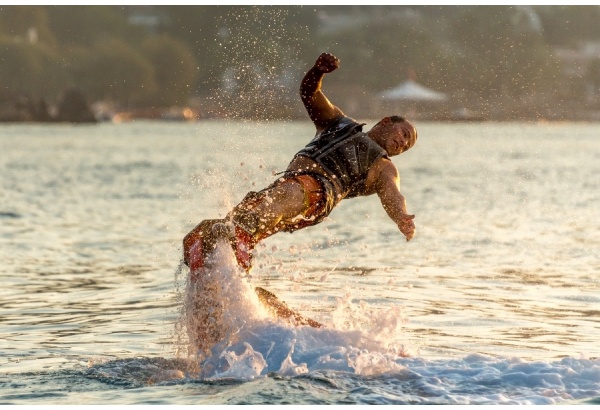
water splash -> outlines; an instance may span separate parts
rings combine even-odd
[[[295,326],[271,316],[260,302],[247,276],[238,268],[230,245],[224,241],[217,244],[215,251],[207,260],[204,273],[196,284],[188,281],[182,318],[189,341],[188,358],[198,364],[197,373],[200,379],[231,378],[248,379],[273,372],[286,376],[298,376],[318,369],[346,371],[357,374],[370,375],[402,370],[396,362],[399,357],[405,356],[405,348],[398,341],[403,320],[400,309],[377,310],[370,308],[365,302],[354,303],[349,292],[344,299],[340,299],[338,309],[333,313],[334,324],[318,329],[307,326]]]
[[[223,240],[217,244],[214,252],[207,258],[203,274],[199,276],[197,283],[188,280],[186,294],[184,313],[191,351],[195,351],[201,359],[214,355],[213,348],[219,349],[223,343],[232,344],[237,342],[239,333],[254,323],[269,316],[260,303],[258,297],[245,277],[245,273],[238,267],[233,253],[228,243]]]
[[[293,352],[294,354],[294,347],[297,340],[293,340],[293,343],[290,351],[282,363],[281,367],[278,372],[280,375],[287,376],[296,376],[308,373],[309,371],[306,363],[297,364],[293,362],[292,357]]]
[[[334,328],[342,330],[351,331],[358,330],[367,334],[384,347],[385,352],[391,353],[402,356],[408,355],[404,344],[400,342],[402,335],[402,326],[406,321],[399,306],[391,306],[385,309],[376,309],[370,306],[364,301],[355,302],[351,290],[346,288],[344,297],[337,298],[336,308],[332,313],[333,324]]]
[[[298,77],[304,66],[300,57],[302,49],[308,47],[304,45],[308,27],[299,27],[295,24],[293,31],[287,17],[294,12],[292,8],[250,6],[237,8],[235,12],[220,16],[218,22],[221,27],[216,42],[215,52],[221,56],[216,61],[223,61],[222,65],[214,68],[213,77],[221,79],[221,87],[213,92],[212,98],[218,107],[218,115],[230,119],[256,119],[267,120],[295,113],[296,93],[289,90],[296,90]]]
[[[227,361],[227,369],[221,373],[218,373],[210,379],[218,379],[231,378],[245,380],[252,379],[260,375],[262,371],[267,365],[267,364],[261,353],[254,350],[250,344],[244,342],[243,344],[246,349],[242,354],[237,355],[232,351],[225,351],[220,355]]]

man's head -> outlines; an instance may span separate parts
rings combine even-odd
[[[417,131],[413,124],[408,121],[404,118],[399,116],[385,117],[371,128],[368,132],[369,137],[385,149],[389,156],[395,156],[411,148],[416,143],[417,137]]]

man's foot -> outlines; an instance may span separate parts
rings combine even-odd
[[[231,223],[225,219],[214,219],[212,220],[204,220],[189,233],[185,237],[183,242],[184,246],[184,261],[190,268],[192,272],[197,271],[204,266],[205,258],[214,251],[217,241],[222,238],[228,240],[235,254],[238,265],[248,273],[249,273],[252,267],[253,251],[256,244],[255,238],[241,227]]]
[[[253,252],[256,242],[253,235],[246,231],[245,227],[225,222],[216,222],[212,227],[212,235],[214,238],[215,242],[220,238],[227,239],[230,243],[235,254],[238,265],[246,271],[246,273],[249,273],[252,267]]]
[[[257,243],[254,238],[255,237],[241,227],[236,225],[235,228],[235,235],[231,242],[239,266],[243,268],[248,274],[252,267],[253,255],[253,251]]]
[[[221,229],[216,229],[213,233],[213,226],[218,225],[223,225],[227,222],[223,219],[214,219],[212,220],[205,220],[200,223],[190,232],[186,235],[183,241],[184,255],[184,263],[189,266],[192,272],[196,271],[204,267],[205,257],[215,249],[217,240],[223,232]]]

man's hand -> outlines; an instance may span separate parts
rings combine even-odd
[[[328,53],[322,53],[317,59],[314,65],[314,67],[324,73],[329,73],[339,68],[339,63],[340,63],[339,59],[332,54]]]
[[[415,217],[415,215],[404,214],[400,216],[400,221],[398,224],[398,226],[401,231],[406,237],[407,242],[411,240],[415,233],[415,225],[413,220]]]

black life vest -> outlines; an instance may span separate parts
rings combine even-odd
[[[348,117],[342,117],[329,127],[319,133],[300,151],[296,155],[310,158],[322,167],[332,178],[332,182],[336,189],[337,200],[358,196],[365,194],[365,182],[371,165],[379,158],[389,158],[385,149],[372,140],[366,133],[362,132],[363,125]]]

